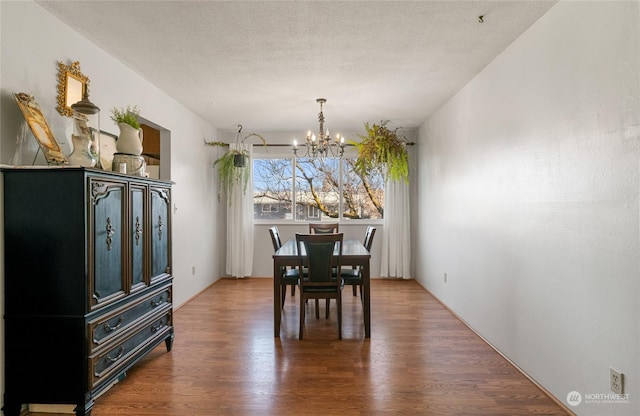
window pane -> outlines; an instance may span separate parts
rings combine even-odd
[[[340,181],[339,168],[339,159],[335,158],[316,159],[308,158],[296,158],[296,220],[304,221],[308,220],[319,221],[339,218],[340,206],[339,191]]]
[[[343,195],[343,219],[379,219],[383,218],[384,197],[384,178],[380,172],[373,173],[369,176],[365,177],[361,177],[353,170],[354,158],[344,158]]]
[[[292,191],[292,163],[291,159],[254,159],[253,163],[254,187],[254,219],[292,219],[292,203],[291,199]]]

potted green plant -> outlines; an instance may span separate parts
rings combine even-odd
[[[140,124],[138,118],[140,111],[137,106],[128,106],[125,108],[120,108],[114,107],[111,111],[111,119],[117,124],[121,123],[125,123],[136,129],[136,130],[140,128]]]
[[[360,142],[350,141],[357,149],[358,155],[354,165],[355,171],[362,175],[368,175],[376,171],[381,173],[385,178],[394,181],[398,181],[403,180],[408,183],[408,153],[406,148],[407,142],[406,138],[398,133],[398,127],[392,130],[387,127],[388,120],[384,120],[377,124],[369,125],[369,123],[364,123],[366,135],[357,135],[362,139]]]
[[[138,118],[140,111],[137,106],[128,106],[125,108],[120,108],[114,107],[111,111],[111,118],[119,127],[120,133],[116,142],[116,147],[119,153],[134,155],[141,155],[143,148],[142,144],[143,138],[142,130]]]
[[[251,133],[240,140],[242,126],[238,125],[239,128],[236,140],[236,149],[229,148],[223,155],[214,162],[213,166],[217,168],[219,178],[218,191],[218,200],[221,200],[223,196],[227,197],[228,203],[231,204],[231,196],[235,184],[240,184],[244,194],[246,190],[250,175],[249,162],[249,153],[240,146],[244,144],[247,139],[254,136],[260,138],[265,148],[267,144],[263,136],[256,133]],[[205,140],[205,145],[210,146],[229,146],[227,143],[214,141],[215,142],[209,142]]]

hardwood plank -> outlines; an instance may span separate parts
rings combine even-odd
[[[569,414],[450,313],[414,281],[372,280],[372,338],[364,339],[361,302],[346,289],[343,294],[343,340],[338,340],[335,305],[333,301],[330,320],[324,319],[324,305],[322,301],[320,319],[316,320],[313,302],[308,304],[305,338],[301,341],[297,339],[299,312],[298,297],[288,293],[283,313],[281,338],[273,338],[272,279],[222,279],[175,312],[174,321],[176,335],[172,353],[160,346],[128,373],[127,378],[97,399],[91,416],[136,415],[170,416],[201,415],[457,415],[564,415]]]

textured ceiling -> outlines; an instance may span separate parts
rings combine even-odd
[[[324,110],[328,127],[335,131],[361,128],[363,123],[390,119],[393,126],[408,128],[416,127],[457,92],[552,6],[553,1],[293,1],[36,1],[40,5],[136,72],[220,129],[234,129],[239,122],[248,131],[304,131],[317,125],[318,97],[327,98]]]

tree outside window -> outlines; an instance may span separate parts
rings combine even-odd
[[[384,211],[384,178],[378,173],[365,177],[353,171],[354,158],[340,158],[311,159],[307,158],[254,159],[254,219],[288,219],[300,221],[315,220],[382,219]],[[270,205],[270,209],[263,208],[264,205]]]

